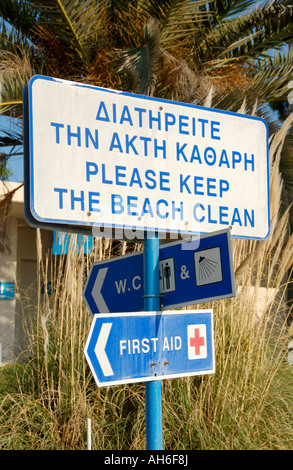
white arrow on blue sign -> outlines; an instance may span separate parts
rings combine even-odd
[[[235,283],[231,244],[230,230],[228,229],[201,236],[200,238],[187,242],[177,242],[161,245],[159,252],[159,261],[161,309],[165,310],[235,296]],[[132,253],[132,254],[118,257],[93,264],[84,289],[84,299],[91,313],[106,313],[142,311],[144,307],[143,274],[143,252]]]
[[[214,359],[213,314],[212,310],[190,311],[120,313],[94,316],[84,351],[85,356],[98,387],[187,376],[210,374],[215,372]]]

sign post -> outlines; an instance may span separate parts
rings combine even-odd
[[[159,243],[158,234],[145,233],[144,244],[144,254],[143,258],[144,264],[144,301],[145,311],[160,311],[159,273]],[[161,381],[155,380],[156,381],[147,382],[145,386],[146,406],[146,436],[147,450],[162,450],[162,416],[161,393]]]

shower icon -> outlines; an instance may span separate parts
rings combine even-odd
[[[217,262],[210,259],[204,256],[200,256],[199,261],[199,275],[200,279],[207,279],[214,273],[217,268]]]
[[[222,269],[220,248],[218,247],[213,248],[199,251],[194,253],[195,272],[196,281],[196,285],[199,286],[210,284],[222,281]]]

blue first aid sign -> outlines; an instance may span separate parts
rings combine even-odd
[[[98,386],[116,385],[120,384],[196,375],[210,374],[215,372],[214,359],[213,314],[212,310],[192,311],[152,312],[120,313],[108,315],[95,315],[90,330],[84,351],[88,363]]]
[[[153,230],[163,233],[197,234],[206,233],[231,227],[233,237],[265,239],[269,233],[269,195],[268,130],[264,120],[254,117],[107,89],[41,76],[34,76],[28,85],[28,100],[29,142],[25,152],[29,177],[29,212],[36,223],[62,226],[115,228],[125,230],[135,230],[137,234]]]

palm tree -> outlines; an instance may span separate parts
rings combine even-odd
[[[0,11],[2,23],[0,34],[2,94],[2,106],[6,113],[8,109],[3,103],[15,100],[15,108],[22,99],[22,88],[31,75],[38,73],[79,81],[187,101],[202,102],[210,85],[214,85],[217,105],[236,109],[245,96],[249,104],[254,103],[256,95],[260,103],[284,98],[288,93],[287,84],[292,75],[293,66],[292,55],[286,45],[292,39],[293,33],[291,29],[293,9],[286,0],[276,0],[253,7],[255,0],[162,0],[158,2],[154,0],[49,0],[42,2],[35,0],[0,0]],[[234,103],[226,97],[233,96]]]
[[[264,103],[287,100],[288,84],[293,75],[293,55],[287,44],[292,41],[293,33],[292,28],[293,8],[288,0],[274,0],[255,5],[255,0],[116,0],[22,0],[0,0],[0,76],[1,92],[0,113],[15,117],[22,118],[22,92],[25,85],[33,75],[37,73],[97,85],[187,102],[193,102],[201,106],[209,93],[214,107],[237,111],[245,99],[246,110],[252,109],[256,102],[258,113],[265,113]],[[6,135],[0,142],[2,147],[9,143],[13,146],[23,143],[21,129],[12,136]],[[286,161],[283,174],[288,188],[292,188],[291,173],[286,180],[288,166]]]

